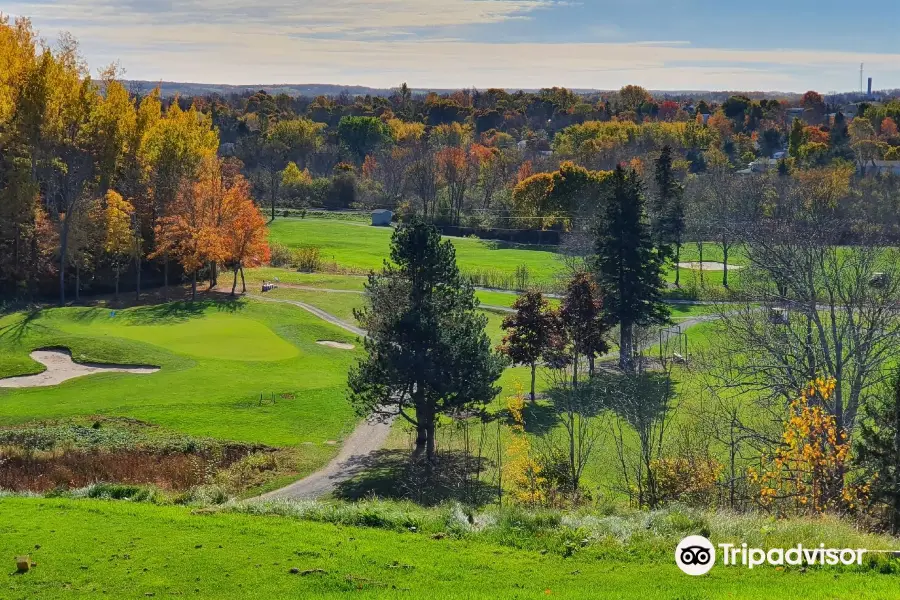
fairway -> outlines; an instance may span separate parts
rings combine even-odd
[[[92,415],[127,416],[170,428],[187,434],[279,446],[334,441],[351,429],[356,419],[345,396],[346,372],[357,354],[316,344],[322,339],[356,344],[355,337],[297,308],[250,301],[216,303],[176,303],[118,311],[114,317],[107,309],[91,308],[48,309],[32,313],[19,313],[0,318],[0,377],[34,374],[44,368],[27,356],[34,349],[48,347],[70,348],[75,361],[160,366],[161,371],[141,377],[119,373],[103,373],[75,379],[54,387],[10,390],[0,390],[0,424],[9,425],[30,421]]]
[[[390,240],[394,229],[342,221],[280,218],[270,224],[270,240],[294,248],[305,246],[314,246],[320,248],[323,262],[360,271],[378,270],[383,266],[383,261],[389,256]],[[456,249],[458,265],[463,272],[492,270],[512,277],[518,267],[527,266],[530,278],[537,283],[548,284],[553,282],[555,272],[562,266],[557,254],[544,248],[465,238],[446,238],[452,241]]]

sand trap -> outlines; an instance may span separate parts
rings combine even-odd
[[[159,367],[143,366],[111,365],[95,364],[83,364],[74,362],[68,350],[36,350],[30,354],[32,359],[44,365],[47,369],[40,374],[0,379],[0,388],[20,388],[43,387],[57,385],[71,379],[97,373],[112,372],[139,374],[150,374],[159,371]]]
[[[321,340],[316,342],[317,344],[325,346],[332,348],[344,350],[352,350],[356,347],[352,344],[339,342],[326,340]]]
[[[724,263],[718,262],[704,261],[703,263],[697,262],[682,262],[678,263],[679,268],[706,271],[724,271],[725,267]],[[744,266],[728,264],[728,270],[741,270]]]

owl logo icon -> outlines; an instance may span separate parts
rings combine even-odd
[[[706,574],[711,570],[715,563],[715,549],[712,543],[704,536],[689,536],[681,540],[675,551],[675,559],[676,563],[681,570],[688,575],[697,576]]]

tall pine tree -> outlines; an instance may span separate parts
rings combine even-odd
[[[633,326],[644,327],[668,322],[669,313],[661,295],[664,285],[663,272],[665,256],[655,248],[644,213],[643,185],[637,173],[633,170],[627,172],[618,165],[607,187],[596,232],[593,268],[598,282],[604,293],[604,309],[610,324],[618,324],[620,328],[620,367],[627,372],[633,371]]]
[[[500,390],[495,385],[504,367],[503,358],[492,352],[490,339],[486,333],[487,318],[477,310],[478,305],[472,284],[460,275],[456,263],[454,246],[448,241],[442,242],[436,227],[417,220],[396,230],[392,238],[391,263],[386,262],[382,273],[370,275],[366,288],[367,305],[355,315],[368,334],[364,342],[367,354],[349,373],[350,399],[360,414],[398,414],[417,428],[416,454],[424,453],[432,463],[436,457],[435,428],[438,415],[491,401]]]
[[[655,173],[656,193],[653,198],[652,207],[653,218],[651,222],[652,234],[656,248],[668,258],[672,255],[673,247],[676,276],[675,285],[680,287],[680,271],[677,266],[680,261],[680,252],[683,241],[685,226],[685,210],[683,196],[684,189],[682,185],[677,179],[673,169],[671,147],[665,146],[655,164]]]
[[[856,452],[857,461],[867,472],[872,482],[871,498],[874,503],[884,505],[887,509],[892,534],[900,534],[900,373],[895,378],[893,389],[884,399],[870,401],[866,407],[866,418],[860,421]]]

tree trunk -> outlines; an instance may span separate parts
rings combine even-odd
[[[231,295],[234,296],[236,291],[237,284],[238,278],[238,269],[236,266],[234,269],[234,277],[233,284],[231,292]]]
[[[723,286],[728,289],[728,259],[729,245],[724,243],[722,244],[723,252]]]
[[[119,289],[120,269],[117,265],[115,269],[115,288],[114,299],[117,303],[119,300]]]
[[[632,372],[633,368],[633,329],[631,323],[623,320],[620,325],[620,354],[619,361],[620,369],[626,372]]]
[[[75,299],[76,303],[80,302],[80,264],[76,261],[75,270],[76,277],[75,294]]]
[[[246,288],[246,284],[244,276],[244,272],[242,266],[240,267],[240,271],[242,286],[242,293],[246,293],[247,289]]]
[[[416,418],[416,436],[414,452],[414,456],[421,456],[426,450],[428,436],[427,423],[427,416],[424,404],[424,394],[420,391],[424,388],[417,383],[414,398]]]
[[[136,301],[139,302],[140,301],[141,287],[141,260],[140,256],[135,256],[136,278]]]
[[[197,276],[197,272],[196,270],[192,273],[191,292],[191,302],[194,302],[196,298]]]
[[[700,276],[701,288],[704,283],[704,273],[703,250],[703,244],[701,241],[698,246],[700,265]]]
[[[428,412],[428,422],[426,426],[427,441],[426,446],[426,457],[429,463],[434,463],[436,458],[436,449],[435,430],[436,432],[435,416],[432,412]]]
[[[64,306],[66,298],[65,293],[65,276],[67,260],[67,253],[69,226],[70,221],[69,217],[73,211],[69,210],[64,221],[60,234],[60,264],[59,273],[60,295],[60,306]]]
[[[534,403],[536,402],[535,388],[536,378],[536,367],[537,365],[535,361],[531,365],[531,388],[530,392],[531,402]]]
[[[169,299],[169,294],[168,271],[168,255],[167,251],[164,255],[164,298],[167,302]]]
[[[900,466],[894,465],[894,484],[892,526],[892,534],[897,535],[900,531]],[[895,384],[894,405],[894,460],[897,461],[900,456],[900,377]]]
[[[676,246],[675,269],[676,273],[675,284],[676,288],[680,288],[680,270],[679,266],[680,260],[680,254],[681,244],[676,242]]]

